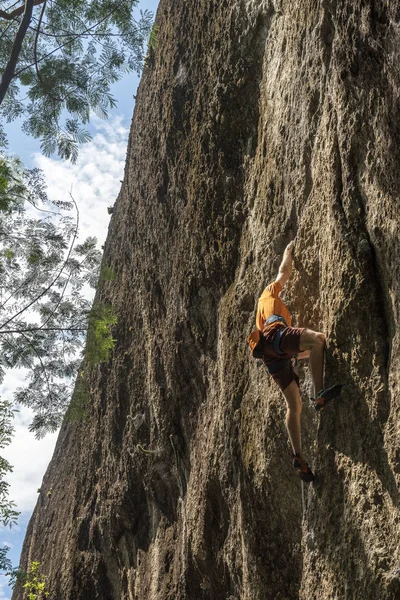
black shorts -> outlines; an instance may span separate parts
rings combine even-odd
[[[299,387],[299,379],[297,374],[294,370],[291,360],[287,359],[288,360],[282,361],[282,366],[275,373],[270,373],[272,377],[282,391],[283,391],[295,380]]]

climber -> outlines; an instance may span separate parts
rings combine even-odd
[[[257,330],[250,334],[248,342],[254,358],[261,358],[275,381],[280,388],[287,403],[286,425],[293,450],[293,465],[300,478],[304,481],[311,482],[315,478],[302,453],[301,446],[301,433],[300,420],[302,408],[299,386],[299,379],[293,368],[291,359],[295,357],[300,358],[309,358],[313,389],[312,399],[316,410],[320,411],[324,409],[327,403],[340,394],[341,385],[335,385],[327,389],[323,389],[323,374],[324,352],[326,339],[324,334],[305,328],[292,327],[292,322],[290,312],[279,296],[292,271],[292,254],[294,246],[294,240],[286,247],[277,277],[274,281],[266,287],[258,301],[257,315],[256,320]]]

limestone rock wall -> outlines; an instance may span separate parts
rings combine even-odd
[[[112,304],[119,317],[113,359],[89,372],[89,400],[84,421],[65,422],[23,545],[22,566],[38,559],[48,579],[49,600],[337,600],[394,599],[400,597],[399,495],[400,367],[399,361],[400,7],[399,0],[161,0],[157,17],[158,45],[151,53],[140,85],[128,148],[125,176],[112,218],[104,259],[118,277],[100,284],[97,300]],[[342,398],[318,417],[308,402],[310,379],[307,365],[298,363],[303,401],[303,447],[317,475],[316,483],[302,489],[292,470],[284,420],[285,404],[263,368],[250,358],[245,341],[253,326],[257,297],[275,275],[285,245],[296,236],[295,272],[284,294],[297,323],[327,334],[326,381],[344,383]],[[23,600],[22,590],[17,588],[12,599]]]

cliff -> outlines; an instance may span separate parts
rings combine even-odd
[[[400,598],[399,492],[400,372],[399,339],[400,257],[399,223],[400,163],[400,2],[377,0],[195,0],[161,0],[157,16],[158,46],[151,51],[139,89],[128,149],[124,181],[113,213],[104,257],[117,279],[100,283],[96,299],[112,305],[120,320],[113,333],[117,341],[111,360],[90,370],[86,418],[64,423],[27,534],[20,563],[25,569],[32,560],[40,561],[52,600],[383,600]],[[297,323],[327,334],[326,383],[343,382],[342,398],[317,416],[308,399],[310,380],[307,364],[298,362],[303,402],[303,444],[318,479],[303,490],[292,468],[284,420],[285,402],[264,368],[251,359],[245,341],[254,324],[256,301],[264,286],[275,277],[284,246],[296,235],[295,269],[285,296]],[[23,600],[21,589],[15,589],[13,600]]]

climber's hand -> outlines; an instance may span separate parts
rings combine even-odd
[[[295,246],[295,240],[292,240],[287,246],[285,250],[285,253],[292,254]]]
[[[290,276],[292,271],[292,262],[293,260],[292,253],[294,246],[294,241],[291,241],[285,249],[280,267],[279,268],[278,275],[276,281],[280,283],[283,288]]]

